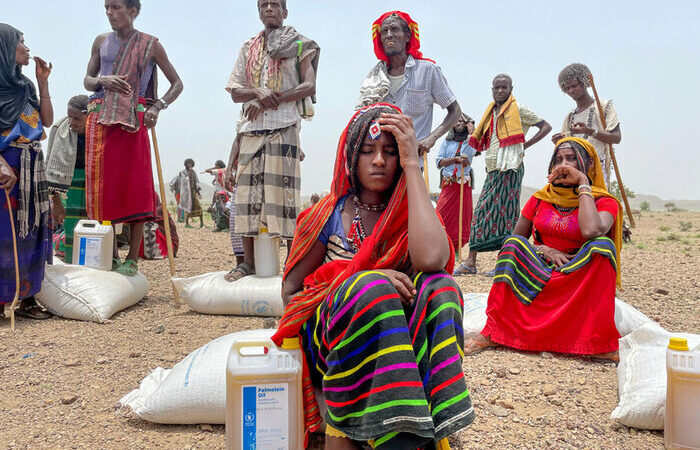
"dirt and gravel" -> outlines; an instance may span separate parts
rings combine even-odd
[[[172,307],[167,261],[142,261],[140,267],[151,283],[149,295],[138,304],[114,316],[109,323],[99,324],[54,318],[44,321],[18,320],[16,333],[10,331],[9,320],[0,321],[0,447],[28,449],[170,448],[179,449],[224,449],[224,426],[168,426],[148,423],[114,407],[120,397],[135,388],[154,367],[171,367],[191,351],[217,337],[234,331],[263,327],[263,318],[204,316],[183,307]],[[617,401],[616,365],[556,354],[526,353],[497,348],[465,359],[464,369],[478,416],[472,426],[450,438],[452,448],[663,448],[663,433],[629,429],[610,420],[609,416]],[[700,274],[700,213],[670,212],[643,213],[633,234],[633,243],[625,245],[622,258],[623,288],[617,295],[670,330],[700,333]],[[233,260],[227,233],[213,233],[211,221],[206,229],[179,229],[181,245],[177,261],[178,275],[187,276],[230,268]],[[464,292],[488,292],[491,280],[479,275],[457,279]],[[495,254],[479,256],[479,270],[488,270],[495,260]]]

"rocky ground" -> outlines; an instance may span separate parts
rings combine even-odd
[[[148,296],[140,303],[114,316],[106,325],[53,318],[45,321],[18,320],[17,331],[11,333],[8,320],[0,322],[0,447],[28,449],[163,448],[207,449],[224,447],[224,426],[167,426],[148,423],[115,408],[115,403],[155,367],[171,367],[194,349],[219,336],[239,330],[263,327],[263,319],[199,315],[184,307],[176,309],[172,306],[167,261],[142,261],[140,266],[152,285]],[[663,448],[663,433],[628,429],[608,419],[617,402],[616,365],[556,354],[537,354],[498,349],[465,358],[464,369],[478,417],[471,427],[450,438],[452,448]],[[670,330],[700,333],[700,274],[700,213],[654,213],[644,213],[633,233],[633,242],[624,247],[622,263],[624,290],[617,295]],[[177,264],[179,276],[189,276],[231,267],[232,259],[227,233],[213,233],[211,221],[206,229],[180,229],[181,246]],[[474,276],[458,279],[463,292],[488,292],[491,279]],[[492,268],[494,254],[480,257],[479,270]]]

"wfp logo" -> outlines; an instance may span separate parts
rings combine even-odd
[[[252,412],[247,412],[244,418],[244,425],[247,426],[251,426],[255,424],[255,414]]]
[[[264,300],[260,300],[253,303],[253,310],[255,314],[260,315],[268,315],[270,312],[271,308],[268,301]]]

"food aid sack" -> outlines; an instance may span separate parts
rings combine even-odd
[[[619,299],[616,298],[615,305],[615,321],[616,327],[621,337],[625,337],[632,332],[638,329],[645,324],[656,324],[654,321],[632,306]]]
[[[488,293],[466,293],[462,295],[464,300],[463,319],[463,324],[465,341],[475,335],[480,333],[486,323],[487,318],[486,313]],[[622,338],[645,324],[651,324],[660,327],[648,317],[632,306],[619,299],[615,298],[615,324]]]
[[[220,337],[195,350],[178,363],[171,369],[156,368],[141,382],[139,387],[123,397],[119,402],[120,406],[130,408],[139,418],[152,422],[166,424],[224,424],[226,417],[226,367],[229,354],[236,339],[270,339],[276,330],[271,329],[241,331]]]
[[[664,419],[666,392],[666,351],[670,336],[686,338],[691,349],[700,343],[700,335],[684,333],[670,333],[654,322],[648,322],[621,339],[619,351],[620,362],[617,368],[619,403],[612,413],[610,418],[630,427],[641,429],[660,430],[664,429]]]
[[[224,278],[227,272],[223,271],[204,274],[188,278],[173,278],[173,282],[180,296],[192,310],[205,314],[239,315],[246,316],[266,316],[277,317],[282,315],[284,308],[281,294],[282,276],[260,278],[253,275],[244,277],[234,282],[228,282]]]
[[[54,257],[54,265],[47,265],[40,292],[36,296],[37,300],[49,311],[54,315],[64,318],[103,323],[116,313],[137,303],[147,295],[149,287],[146,277],[139,272],[135,276],[131,277],[109,271],[105,271],[83,266],[67,265]]]
[[[486,323],[486,311],[488,295],[487,293],[465,293],[463,296],[464,303],[463,312],[463,328],[465,341],[479,334],[483,329]]]

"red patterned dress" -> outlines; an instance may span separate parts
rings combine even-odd
[[[619,335],[614,322],[614,307],[617,263],[614,244],[607,236],[588,241],[582,236],[578,221],[578,208],[563,210],[557,209],[551,204],[532,197],[524,207],[521,215],[534,223],[532,232],[536,245],[544,245],[575,256],[566,266],[554,270],[523,237],[515,236],[506,240],[500,254],[493,286],[488,299],[487,322],[481,334],[502,345],[528,351],[552,351],[564,353],[593,354],[617,351]],[[619,209],[613,199],[603,197],[595,200],[599,212],[605,211],[616,217]]]

